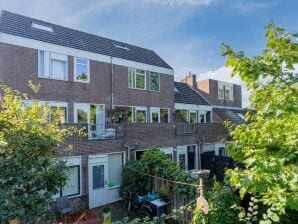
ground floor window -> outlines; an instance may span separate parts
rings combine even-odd
[[[136,160],[140,160],[143,153],[144,153],[143,149],[142,151],[138,151],[134,152],[137,154],[135,154],[136,158]]]
[[[123,153],[116,153],[114,154],[109,154],[108,157],[108,165],[109,169],[108,170],[108,188],[117,187],[119,187],[121,184],[122,175],[123,163]]]
[[[188,170],[194,170],[196,167],[196,145],[190,145],[192,146],[187,146],[187,150],[188,164]]]
[[[80,195],[80,165],[77,165],[73,166],[69,166],[69,169],[67,175],[67,182],[60,190],[60,196],[71,196]]]

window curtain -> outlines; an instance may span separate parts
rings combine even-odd
[[[66,79],[66,63],[67,62],[63,61],[52,59],[51,62],[51,74],[52,78],[61,79],[67,80]]]

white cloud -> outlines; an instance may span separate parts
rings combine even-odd
[[[231,67],[227,67],[223,66],[218,69],[212,71],[208,71],[204,73],[197,75],[197,80],[212,79],[228,82],[241,85],[242,89],[242,105],[243,107],[247,107],[249,104],[249,100],[250,92],[247,90],[246,85],[240,78],[239,76],[235,76],[233,77],[231,76],[232,70],[232,68]]]
[[[147,2],[159,3],[165,5],[187,4],[192,5],[205,5],[205,6],[209,5],[212,1],[213,0],[147,0]]]

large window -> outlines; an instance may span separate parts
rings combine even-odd
[[[160,89],[160,78],[159,73],[154,72],[150,72],[150,90],[153,91],[159,91]]]
[[[67,181],[65,185],[61,188],[60,192],[60,196],[71,196],[80,195],[80,166],[78,165],[74,165],[76,166],[70,166],[67,175]]]
[[[133,123],[146,123],[147,121],[147,108],[145,107],[132,107],[128,109],[128,122]]]
[[[189,122],[192,123],[197,123],[197,112],[195,111],[190,111],[189,114]]]
[[[50,121],[56,120],[58,119],[63,125],[63,123],[67,123],[67,106],[59,105],[51,105],[50,108],[50,118],[49,116]]]
[[[117,153],[115,154],[109,154],[108,157],[108,162],[109,166],[108,173],[108,187],[110,188],[115,187],[119,187],[121,184],[122,175],[123,161],[123,154],[121,153]]]
[[[233,84],[223,82],[219,81],[218,84],[218,99],[233,100]]]
[[[67,60],[67,55],[52,53],[41,50],[39,50],[38,57],[38,76],[42,78],[48,78],[62,80],[67,80],[67,64],[68,58]]]
[[[160,122],[162,123],[166,123],[170,122],[169,119],[169,109],[165,108],[161,108],[160,111]]]
[[[128,69],[129,88],[138,89],[142,89],[142,90],[146,89],[146,72],[143,70],[131,68]]]
[[[84,82],[89,82],[89,60],[77,58],[75,60],[75,70],[74,68],[75,74],[75,81]]]

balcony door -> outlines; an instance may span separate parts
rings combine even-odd
[[[77,104],[74,104],[74,122],[80,124],[88,124],[89,128],[89,137],[91,138],[95,138],[101,136],[105,131],[105,109],[104,105],[75,103]]]
[[[187,151],[187,147],[185,146],[178,146],[177,149],[177,161],[180,167],[185,170],[188,170],[188,162]]]

